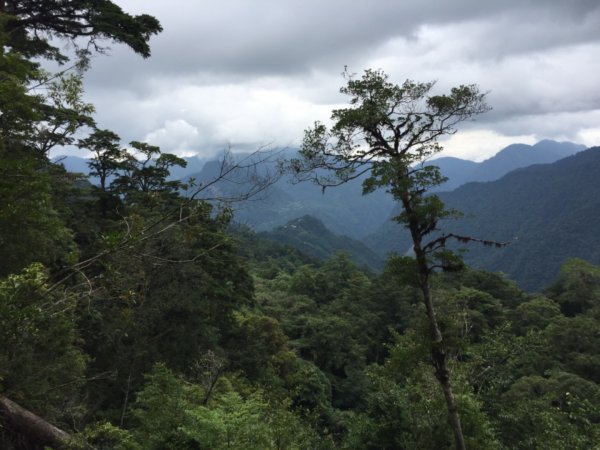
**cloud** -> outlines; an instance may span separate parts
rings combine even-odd
[[[585,128],[578,131],[576,138],[576,140],[580,142],[589,147],[595,147],[600,146],[600,127],[595,127],[591,128]]]
[[[302,82],[293,86],[280,79],[258,79],[244,84],[186,85],[166,84],[157,89],[150,101],[140,101],[133,97],[121,98],[121,108],[105,108],[110,101],[101,97],[95,100],[100,103],[98,122],[104,127],[122,129],[122,123],[137,122],[136,128],[128,127],[126,134],[120,133],[123,140],[144,140],[161,147],[163,151],[186,156],[195,153],[210,157],[224,148],[231,147],[234,151],[251,150],[264,145],[285,146],[297,146],[304,129],[316,119],[327,120],[330,104],[323,105],[310,101],[311,96],[318,95]],[[133,120],[137,116],[145,120]]]
[[[498,152],[498,150],[514,143],[522,143],[532,145],[537,141],[534,135],[502,135],[496,132],[488,130],[471,130],[450,136],[442,142],[444,150],[439,156],[451,156],[474,161],[480,162],[491,157]]]
[[[149,132],[145,137],[144,141],[152,145],[160,146],[163,149],[168,149],[170,153],[173,153],[179,156],[189,156],[197,153],[193,150],[198,148],[200,134],[197,128],[191,125],[183,119],[169,120],[165,121],[164,126],[156,130]]]
[[[163,24],[165,31],[151,41],[153,55],[147,61],[116,45],[110,57],[97,57],[86,79],[87,99],[96,104],[100,125],[115,130],[127,141],[145,139],[160,141],[165,151],[210,154],[228,145],[247,149],[270,142],[280,146],[299,144],[303,131],[315,120],[327,120],[331,110],[346,101],[337,91],[343,82],[340,73],[345,65],[357,73],[368,67],[385,69],[396,82],[409,78],[421,81],[437,80],[436,89],[443,93],[454,85],[475,83],[489,93],[488,99],[494,110],[463,126],[470,146],[480,139],[483,154],[494,146],[499,150],[509,139],[532,136],[539,139],[561,136],[589,141],[595,136],[590,119],[600,107],[600,96],[595,75],[600,72],[600,2],[588,0],[506,0],[502,2],[410,0],[375,0],[368,2],[326,1],[225,0],[221,2],[179,0],[161,1],[116,0],[128,12],[154,14]]]
[[[156,0],[141,2],[134,0],[120,0],[126,11],[155,13],[166,30],[152,41],[153,57],[143,65],[151,68],[153,73],[174,74],[206,72],[223,75],[231,74],[253,76],[302,74],[314,69],[335,68],[370,55],[391,40],[400,38],[415,39],[415,34],[425,26],[445,33],[448,26],[462,33],[463,39],[471,42],[470,53],[479,57],[496,58],[511,54],[598,40],[597,28],[600,23],[600,5],[593,1],[577,0],[566,2],[558,0],[483,2],[476,0],[456,0],[451,2],[379,0],[364,2],[300,0],[275,1],[271,0],[228,0],[218,3],[205,1],[174,0],[167,2]],[[118,64],[129,55],[120,48],[109,65]],[[141,59],[134,61],[135,68],[142,68]]]

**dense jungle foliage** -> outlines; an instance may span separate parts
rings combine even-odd
[[[169,171],[186,162],[151,145],[133,141],[126,150],[115,133],[95,127],[92,106],[81,101],[82,77],[76,70],[54,75],[42,71],[38,59],[68,60],[44,35],[76,40],[83,35],[92,40],[74,55],[81,68],[104,39],[124,43],[143,56],[149,56],[148,39],[161,29],[154,17],[128,15],[110,1],[9,1],[0,2],[0,447],[7,449],[67,448],[72,449],[439,449],[454,447],[442,394],[434,375],[425,313],[412,259],[393,255],[379,274],[360,269],[343,253],[323,262],[231,224],[230,210],[202,200],[205,186],[185,186],[169,179]],[[502,275],[468,270],[433,275],[432,285],[468,449],[594,448],[600,438],[600,269],[581,260],[566,261],[556,281],[539,294],[526,294]],[[99,186],[49,160],[49,149],[71,143],[94,153],[90,166]],[[184,189],[199,195],[181,196]]]

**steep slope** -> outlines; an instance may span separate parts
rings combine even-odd
[[[557,275],[560,266],[567,258],[578,257],[595,264],[600,263],[600,235],[598,228],[600,215],[600,146],[550,164],[532,166],[514,171],[494,182],[480,183],[469,183],[452,192],[439,194],[447,206],[462,211],[466,217],[441,224],[444,230],[481,238],[511,242],[507,247],[498,250],[471,244],[465,258],[468,263],[480,269],[505,272],[527,290],[536,290],[542,288]],[[398,225],[388,222],[365,242],[380,254],[393,249],[405,253],[410,247],[410,241],[405,231]]]
[[[310,183],[292,183],[291,177],[285,176],[250,201],[233,203],[235,221],[259,231],[266,231],[285,224],[289,221],[305,215],[311,215],[319,218],[327,228],[338,234],[360,239],[375,231],[389,216],[393,206],[392,198],[382,190],[366,196],[362,196],[362,178],[341,186],[324,190],[320,187]],[[248,176],[241,172],[230,174],[227,179],[211,187],[212,196],[235,196],[249,190],[251,183]],[[199,181],[209,181],[218,176],[220,165],[218,161],[211,161],[206,164],[201,172],[191,175]],[[265,165],[258,171],[276,171],[274,162]]]
[[[271,231],[258,233],[259,237],[275,241],[290,246],[308,255],[324,260],[338,252],[346,252],[358,265],[368,267],[375,270],[381,269],[383,265],[383,259],[363,244],[346,236],[339,236],[327,229],[319,219],[307,215],[293,220],[282,226],[278,227]]]

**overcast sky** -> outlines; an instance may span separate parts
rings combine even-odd
[[[238,150],[248,150],[266,144],[277,146],[299,146],[304,130],[316,120],[328,121],[331,109],[342,105],[347,100],[339,93],[344,65],[357,74],[368,68],[385,70],[398,84],[408,78],[420,81],[437,81],[436,88],[441,94],[456,85],[476,83],[487,92],[492,111],[460,127],[459,132],[444,143],[446,154],[481,161],[512,142],[534,143],[542,139],[568,140],[591,146],[600,144],[600,0],[343,0],[144,0],[115,0],[126,12],[152,14],[160,20],[165,31],[151,40],[152,58],[145,60],[123,47],[114,45],[109,56],[98,56],[86,76],[86,99],[96,104],[98,126],[116,131],[125,141],[144,140],[180,155],[200,154],[206,157],[229,145]]]

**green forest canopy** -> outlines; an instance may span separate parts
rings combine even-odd
[[[3,1],[0,6],[0,249],[0,447],[9,449],[54,448],[156,449],[409,448],[452,448],[455,444],[444,410],[444,398],[435,380],[424,310],[411,259],[391,256],[381,274],[366,273],[341,254],[321,263],[287,247],[263,240],[248,230],[230,228],[230,212],[200,200],[180,197],[181,185],[168,180],[169,169],[183,161],[141,142],[130,144],[147,155],[147,160],[133,159],[116,134],[94,128],[93,107],[81,101],[81,76],[70,72],[54,77],[41,71],[38,58],[66,59],[47,36],[90,39],[76,57],[85,59],[106,40],[125,44],[144,57],[149,55],[148,40],[161,29],[154,17],[128,15],[110,1]],[[431,285],[443,334],[467,448],[590,448],[600,440],[600,357],[597,331],[600,317],[600,269],[581,260],[567,261],[555,282],[540,294],[526,294],[503,276],[471,270],[432,274]],[[98,188],[48,160],[49,148],[71,142],[96,152],[91,168],[115,175]],[[48,94],[33,94],[28,87],[41,82]],[[75,142],[75,131],[82,129],[91,137]]]

